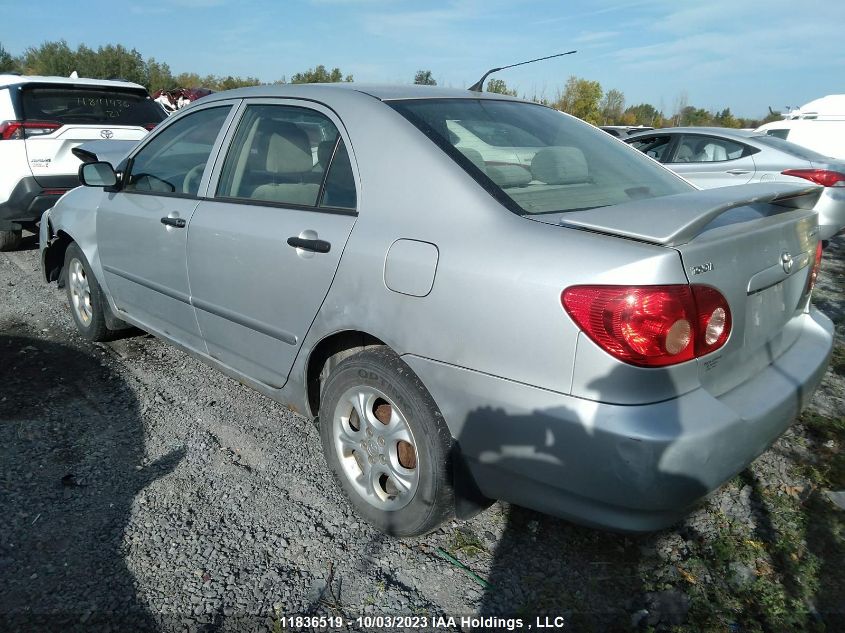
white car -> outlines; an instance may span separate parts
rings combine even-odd
[[[136,141],[166,117],[160,106],[153,101],[145,88],[138,84],[122,81],[0,74],[0,212],[0,250],[13,250],[19,246],[22,228],[32,228],[44,210],[51,207],[66,191],[79,185],[77,173],[81,161],[70,151],[83,142],[95,140],[113,140]]]

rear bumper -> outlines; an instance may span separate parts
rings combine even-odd
[[[650,531],[670,525],[683,516],[693,504],[736,474],[774,442],[808,402],[825,373],[832,348],[833,326],[828,318],[814,310],[804,316],[804,331],[787,352],[754,378],[717,398],[700,388],[668,401],[644,405],[615,405],[571,397],[414,356],[403,357],[431,391],[461,448],[479,490],[485,495],[593,526],[630,531]]]
[[[80,185],[77,175],[59,175],[61,176],[40,177],[40,183],[33,177],[25,177],[20,180],[11,193],[7,201],[0,203],[0,230],[20,230],[23,224],[33,223],[38,220],[44,211],[52,207],[55,203],[66,191]]]

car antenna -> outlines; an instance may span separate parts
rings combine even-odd
[[[467,90],[477,92],[483,92],[483,86],[485,79],[491,74],[506,69],[522,65],[553,58],[576,53],[576,50],[575,50],[534,59],[488,70],[481,78]]]

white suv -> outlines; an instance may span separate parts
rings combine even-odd
[[[45,209],[50,208],[66,191],[79,185],[77,173],[81,161],[70,152],[76,145],[93,140],[138,140],[167,116],[161,107],[153,101],[145,88],[137,84],[119,81],[0,74],[0,250],[13,250],[19,246],[22,228],[32,228]]]

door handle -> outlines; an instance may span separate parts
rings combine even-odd
[[[289,237],[287,240],[287,244],[294,247],[319,253],[326,253],[330,252],[331,244],[327,241],[319,239],[307,239],[299,237]]]
[[[160,220],[161,223],[165,225],[170,226],[177,228],[184,228],[186,225],[186,221],[182,218],[162,217]]]
[[[742,175],[750,173],[750,170],[736,169],[732,169],[725,172],[732,175]]]

